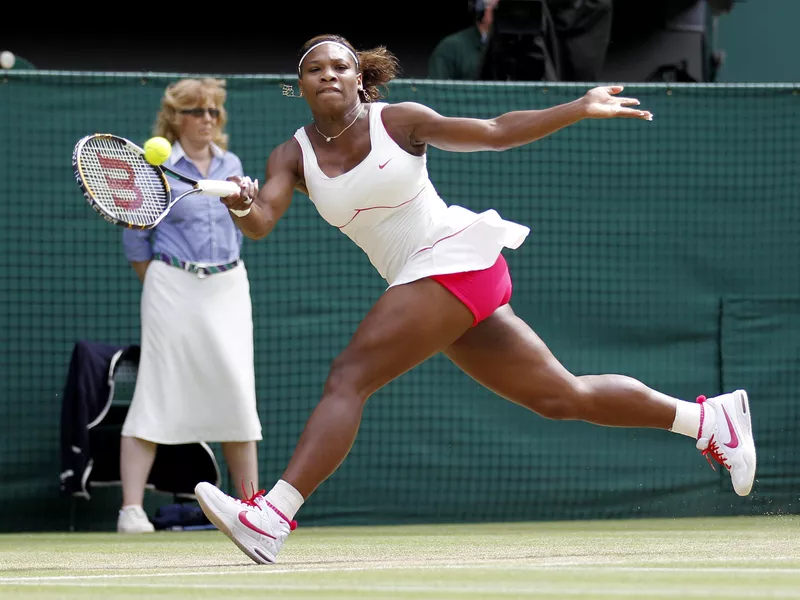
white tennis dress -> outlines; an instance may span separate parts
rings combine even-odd
[[[427,155],[413,156],[392,141],[383,124],[381,112],[387,103],[370,103],[369,119],[371,149],[367,157],[350,171],[335,177],[328,177],[321,171],[308,136],[302,127],[293,134],[302,149],[306,189],[319,214],[330,224],[338,228],[367,254],[372,264],[390,287],[411,282],[428,276],[486,269],[493,265],[504,247],[517,249],[530,232],[528,227],[502,219],[494,209],[476,213],[460,206],[447,206],[435,190],[427,172]]]

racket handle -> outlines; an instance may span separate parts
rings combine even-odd
[[[231,181],[207,180],[199,180],[195,185],[196,188],[201,190],[208,195],[223,197],[238,193],[240,189],[239,185]]]

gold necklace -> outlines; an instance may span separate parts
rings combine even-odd
[[[362,102],[358,113],[352,122],[347,126],[338,134],[334,136],[327,136],[324,134],[317,128],[316,123],[314,123],[314,127],[319,134],[324,137],[326,142],[330,142],[333,139],[335,139],[342,135],[348,129],[357,121],[363,111],[364,104]]]

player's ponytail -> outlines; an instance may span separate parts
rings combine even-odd
[[[375,48],[359,52],[358,56],[362,75],[363,89],[360,93],[363,102],[375,101],[385,97],[382,91],[388,92],[387,84],[399,74],[399,64],[396,57],[383,46]]]

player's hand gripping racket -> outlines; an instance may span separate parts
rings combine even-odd
[[[231,181],[205,180],[194,180],[165,167],[152,165],[144,158],[144,150],[125,138],[109,134],[91,134],[78,141],[73,151],[73,167],[76,180],[89,204],[108,222],[125,227],[139,229],[152,229],[166,216],[174,204],[186,196],[199,193],[222,197],[240,192],[239,184]],[[190,190],[173,199],[169,183],[165,174],[192,186]]]

